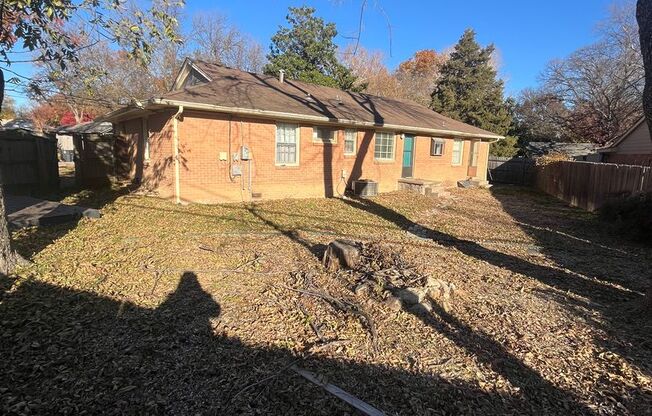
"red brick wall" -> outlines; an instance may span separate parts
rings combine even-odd
[[[141,171],[136,168],[140,166],[137,153],[141,147],[142,123],[142,119],[141,118],[124,121],[117,126],[116,153],[116,170],[119,177],[133,179],[140,179],[141,175]]]
[[[402,168],[403,140],[396,136],[394,161],[388,162],[374,160],[374,135],[372,130],[357,130],[357,156],[344,156],[344,130],[338,130],[336,143],[331,145],[312,142],[312,124],[300,125],[300,143],[299,166],[275,166],[275,121],[238,118],[223,114],[186,111],[178,124],[180,151],[180,196],[183,201],[212,203],[249,200],[249,175],[251,174],[251,192],[261,194],[262,199],[293,197],[315,197],[332,196],[342,192],[351,179],[365,178],[378,181],[380,192],[396,191]],[[150,160],[144,164],[143,183],[159,192],[161,196],[172,197],[174,193],[173,136],[171,112],[149,117],[148,124],[150,135]],[[413,177],[450,182],[467,178],[470,141],[465,141],[462,166],[451,166],[453,140],[446,140],[443,156],[430,156],[430,137],[416,137]],[[228,159],[243,145],[247,145],[251,152],[251,162],[241,162],[243,176],[230,178]],[[479,143],[478,178],[485,179],[488,148],[487,143]],[[220,152],[227,152],[227,161],[220,161]],[[346,182],[341,179],[342,170],[346,171]],[[231,138],[231,148],[229,153],[229,129]]]
[[[173,125],[172,118],[173,112],[163,112],[148,116],[146,123],[148,133],[149,149],[149,159],[143,161],[144,165],[142,183],[145,188],[158,192],[160,196],[168,198],[174,197],[174,188]],[[143,148],[143,158],[145,159],[144,150]]]

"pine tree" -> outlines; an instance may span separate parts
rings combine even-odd
[[[440,73],[441,77],[432,94],[431,109],[450,117],[503,136],[509,129],[511,122],[511,117],[504,100],[503,93],[504,86],[502,80],[498,79],[496,70],[491,66],[491,57],[494,50],[493,44],[481,49],[475,38],[475,32],[471,29],[467,29],[461,37],[449,59],[443,66]]]
[[[290,8],[286,18],[291,27],[280,27],[278,31],[272,38],[270,52],[267,57],[269,62],[264,69],[265,74],[277,76],[280,69],[285,70],[285,75],[291,79],[348,90],[352,89],[356,78],[349,69],[340,63],[337,58],[337,47],[333,40],[337,34],[335,23],[326,23],[320,18],[314,16],[315,9],[308,7]]]

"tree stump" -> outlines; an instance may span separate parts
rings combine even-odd
[[[344,268],[353,269],[357,267],[360,260],[360,251],[357,244],[355,242],[347,240],[335,240],[329,243],[323,257],[323,264],[325,268],[332,271],[337,270],[343,267]]]

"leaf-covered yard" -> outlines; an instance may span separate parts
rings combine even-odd
[[[649,282],[652,251],[609,236],[593,216],[522,188],[493,188],[489,190],[454,190],[452,199],[435,199],[408,193],[392,193],[370,200],[317,199],[272,201],[253,205],[181,206],[145,196],[123,195],[104,206],[102,219],[42,229],[27,229],[14,233],[15,245],[35,263],[0,283],[0,405],[1,413],[222,414],[356,414],[353,408],[291,371],[292,365],[307,369],[389,414],[649,414],[652,402],[652,320],[643,314],[643,294]],[[354,293],[356,273],[324,271],[319,260],[325,244],[337,237],[366,242],[401,259],[410,271],[452,283],[458,288],[449,308],[435,302],[430,313],[391,309],[376,296]],[[307,286],[359,306],[373,321],[378,338],[375,346],[367,321],[319,298],[297,292]]]

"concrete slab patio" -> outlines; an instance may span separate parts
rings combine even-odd
[[[83,217],[96,218],[100,218],[100,212],[95,209],[63,204],[58,202],[52,201],[26,196],[6,195],[5,200],[7,214],[10,228],[17,229],[32,226],[50,225],[68,222],[72,221],[76,221]]]

